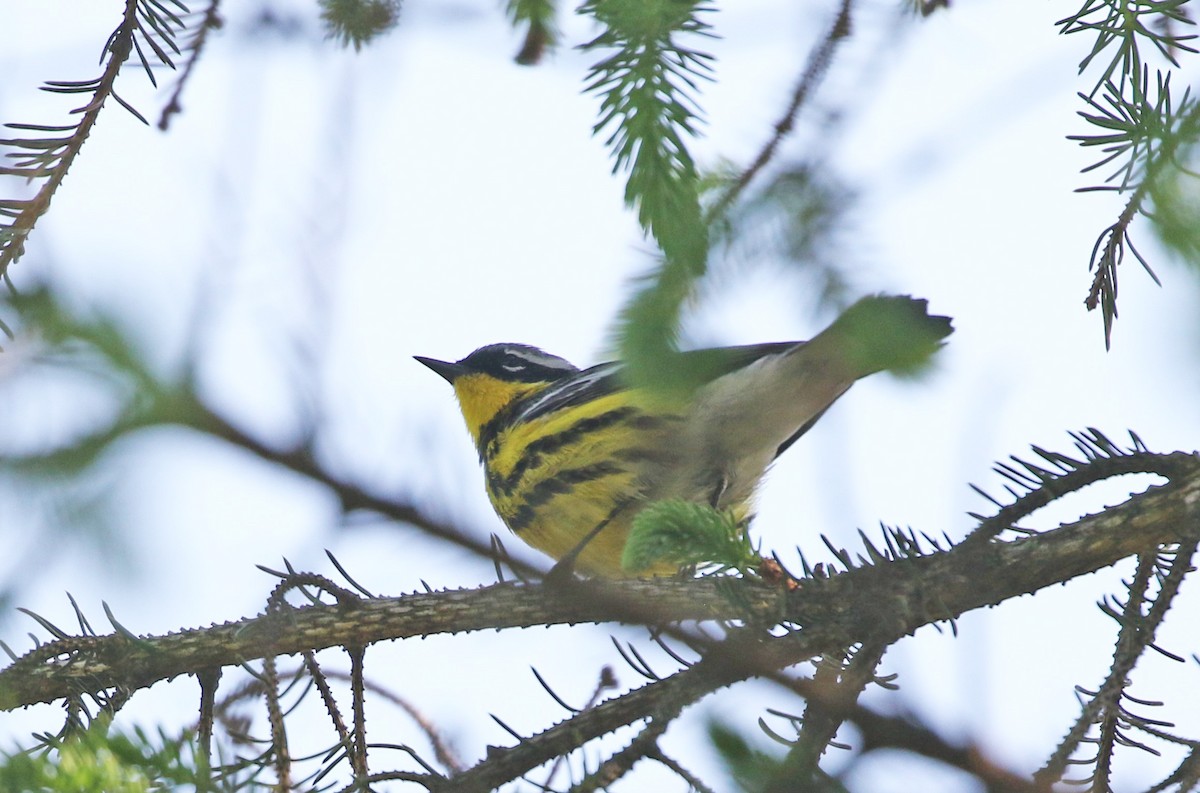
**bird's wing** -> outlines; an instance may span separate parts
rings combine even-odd
[[[618,363],[612,362],[598,365],[563,378],[532,396],[520,408],[514,416],[514,423],[529,421],[565,408],[582,404],[626,388],[619,374],[620,367]]]
[[[803,346],[807,342],[794,341],[788,342],[765,343],[694,351],[683,355],[711,356],[715,373],[714,378],[740,369],[762,358],[795,350]],[[824,414],[829,407],[826,407],[802,425],[777,448],[773,457],[778,457],[792,445],[814,425]]]
[[[608,362],[597,365],[564,378],[531,397],[514,416],[515,422],[524,422],[622,390],[628,387],[622,376],[620,362]],[[742,368],[766,356],[785,352],[801,346],[804,342],[777,342],[693,350],[681,353],[684,364],[703,373],[703,380],[709,381]]]
[[[682,357],[686,364],[704,373],[707,382],[742,368],[764,357],[789,351],[801,347],[806,342],[790,341],[701,349],[682,352]]]

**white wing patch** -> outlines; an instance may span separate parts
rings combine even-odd
[[[575,397],[593,387],[600,381],[616,372],[620,365],[614,362],[597,366],[549,387],[542,393],[538,395],[522,408],[515,417],[516,422],[526,421],[539,415],[551,412],[568,403]]]

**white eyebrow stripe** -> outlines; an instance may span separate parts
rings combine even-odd
[[[513,356],[534,365],[550,369],[573,372],[578,370],[575,366],[561,357],[547,353],[537,348],[520,347],[506,348],[504,354]],[[509,371],[518,371],[517,367],[502,364],[503,368]]]

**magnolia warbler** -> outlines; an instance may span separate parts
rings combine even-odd
[[[863,297],[811,341],[770,343],[676,353],[679,364],[696,372],[695,386],[681,396],[627,381],[620,363],[605,363],[583,370],[534,346],[492,343],[453,363],[417,356],[417,360],[451,383],[484,468],[487,493],[498,515],[519,538],[556,559],[572,561],[581,573],[614,577],[634,574],[621,568],[622,552],[634,517],[645,505],[668,498],[700,502],[748,519],[751,497],[769,465],[811,427],[856,380],[878,371],[910,372],[925,363],[952,331],[950,318],[927,314],[927,301],[904,296]],[[674,569],[655,568],[650,574],[670,574]]]

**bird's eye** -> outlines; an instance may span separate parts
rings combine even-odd
[[[501,362],[501,367],[506,371],[515,373],[525,370],[527,366],[526,362],[520,357],[514,354],[506,354]]]

